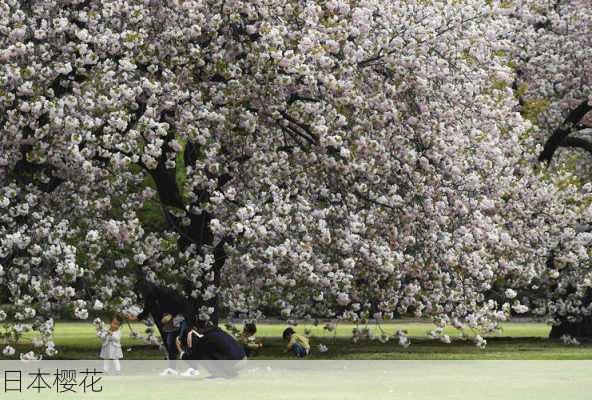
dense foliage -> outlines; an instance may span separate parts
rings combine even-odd
[[[256,318],[265,310],[290,318],[384,319],[403,314],[434,319],[439,337],[446,324],[486,333],[512,313],[533,311],[554,317],[560,299],[549,294],[560,271],[547,262],[555,250],[562,265],[572,266],[583,291],[591,282],[581,267],[588,258],[589,233],[576,233],[576,223],[590,218],[589,193],[578,189],[565,169],[542,170],[537,161],[542,144],[577,102],[587,102],[590,91],[590,13],[583,2],[520,2],[515,6],[493,0],[316,1],[276,0],[63,0],[33,1],[0,0],[0,286],[13,306],[4,333],[12,340],[30,328],[41,332],[34,344],[52,356],[51,332],[56,311],[68,306],[76,318],[87,319],[91,310],[138,312],[133,286],[140,269],[157,282],[173,286],[195,299],[199,318],[217,320],[222,309],[226,315]],[[155,229],[141,215],[157,202],[166,224]],[[528,295],[543,290],[545,300],[532,302]],[[567,36],[579,45],[563,46]],[[540,97],[550,106],[536,108]]]

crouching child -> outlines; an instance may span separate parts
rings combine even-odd
[[[293,353],[296,357],[301,358],[306,357],[310,352],[310,345],[308,339],[304,336],[296,334],[294,330],[290,328],[285,329],[282,336],[284,340],[288,342],[287,347],[287,351]]]
[[[258,350],[262,348],[262,343],[256,341],[256,337],[255,337],[257,330],[255,323],[250,322],[245,324],[241,333],[238,338],[239,343],[242,345],[247,357],[251,357],[256,354]]]

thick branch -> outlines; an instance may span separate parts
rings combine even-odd
[[[588,100],[584,100],[573,110],[569,114],[560,128],[556,129],[546,143],[543,150],[539,156],[539,161],[549,163],[558,147],[561,146],[569,134],[573,132],[573,127],[581,121],[588,112],[592,110],[592,106],[589,104]]]
[[[567,147],[578,148],[582,149],[586,151],[592,155],[592,142],[589,141],[585,139],[577,137],[567,137],[561,144],[562,147]]]

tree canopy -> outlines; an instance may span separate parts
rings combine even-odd
[[[78,319],[87,319],[91,309],[134,313],[138,306],[133,287],[138,271],[195,299],[198,318],[217,322],[221,314],[254,318],[271,309],[287,318],[386,319],[400,314],[432,318],[441,329],[448,324],[487,333],[513,313],[535,312],[553,317],[562,300],[550,296],[561,267],[572,266],[581,291],[590,286],[590,274],[578,266],[587,264],[590,234],[576,232],[576,224],[590,219],[590,192],[577,186],[566,169],[543,170],[538,161],[544,140],[563,128],[576,103],[590,109],[590,12],[581,1],[524,1],[514,7],[497,0],[426,1],[172,0],[0,0],[0,287],[13,307],[0,315],[11,320],[4,333],[13,340],[30,328],[41,332],[35,344],[49,355],[56,353],[50,337],[56,312],[66,305]],[[166,225],[154,230],[141,215],[147,204],[158,204]],[[566,138],[550,139],[540,158],[549,159]],[[539,96],[551,105],[532,118]],[[528,294],[542,290],[547,293],[533,302]]]

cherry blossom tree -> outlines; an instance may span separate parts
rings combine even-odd
[[[30,329],[41,332],[34,344],[51,355],[56,352],[50,337],[56,312],[66,307],[79,319],[87,319],[91,309],[134,313],[137,307],[133,286],[138,271],[193,298],[198,318],[217,323],[221,315],[257,318],[265,308],[275,310],[286,318],[391,319],[395,314],[431,318],[438,326],[432,336],[448,341],[442,330],[447,324],[473,332],[476,343],[483,346],[482,333],[492,331],[513,312],[530,311],[512,288],[527,286],[546,273],[550,250],[565,242],[571,262],[587,260],[588,236],[576,235],[575,222],[589,214],[590,195],[578,191],[562,173],[550,178],[533,170],[538,155],[533,124],[516,111],[515,74],[507,58],[516,45],[514,25],[500,10],[498,1],[353,1],[197,0],[193,1],[79,0],[22,1],[2,0],[0,4],[0,143],[3,186],[0,190],[0,283],[13,307],[1,316],[10,319],[4,334],[13,339]],[[141,216],[147,204],[158,203],[166,226],[152,230]],[[401,332],[399,343],[409,344]]]
[[[571,175],[570,180],[578,185],[583,193],[590,192],[590,164],[588,158],[592,145],[589,138],[592,104],[592,11],[588,2],[576,0],[566,1],[537,1],[529,2],[529,6],[508,10],[518,22],[517,30],[520,34],[514,35],[516,46],[513,64],[517,72],[514,86],[522,114],[536,125],[533,133],[544,145],[539,155],[539,159],[551,174],[555,170]],[[540,292],[533,299],[540,313],[549,316],[553,326],[551,337],[559,337],[565,334],[576,336],[592,336],[592,276],[589,269],[589,262],[577,263],[578,257],[568,250],[564,239],[549,253],[548,270],[541,278]],[[589,215],[583,214],[575,221],[579,224],[573,228],[584,231],[583,237],[588,235]],[[558,151],[568,147],[571,151]]]

